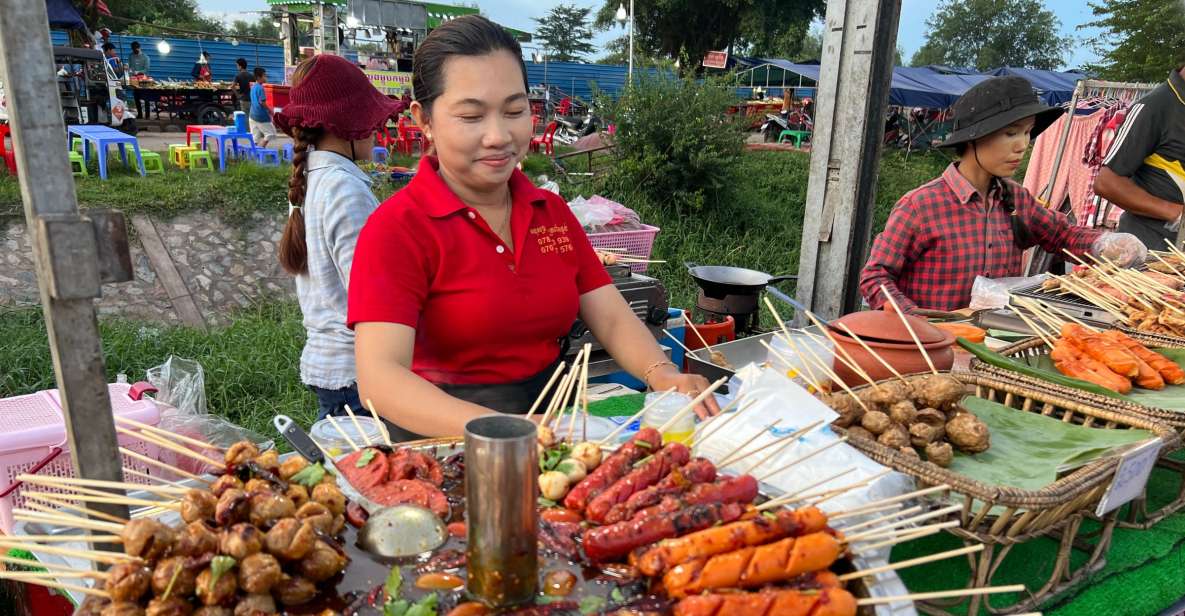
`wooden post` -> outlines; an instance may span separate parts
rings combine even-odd
[[[828,0],[818,89],[815,99],[816,111],[796,299],[827,319],[859,308],[858,279],[868,248],[874,208],[876,182],[884,132],[884,116],[889,97],[901,0]]]
[[[79,477],[122,481],[122,465],[117,446],[94,302],[100,294],[100,261],[95,226],[79,213],[72,174],[68,163],[66,134],[61,112],[45,2],[41,0],[0,0],[0,77],[4,83],[23,203],[37,271],[41,300],[74,469]],[[93,503],[92,508],[127,519],[127,506]]]

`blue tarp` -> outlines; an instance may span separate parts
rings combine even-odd
[[[86,25],[82,19],[77,9],[71,4],[70,0],[46,0],[46,6],[49,24],[52,29],[58,28],[63,29],[76,29],[86,31]]]
[[[990,72],[993,76],[1010,75],[1021,76],[1030,82],[1037,90],[1042,101],[1050,105],[1059,105],[1070,101],[1077,81],[1086,78],[1085,74],[1074,72],[1062,72],[1043,70],[1003,67]]]

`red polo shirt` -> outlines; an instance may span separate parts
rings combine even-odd
[[[579,312],[579,296],[612,282],[577,220],[561,196],[537,188],[517,169],[509,181],[512,197],[511,231],[515,246],[505,246],[477,211],[463,203],[439,177],[437,159],[425,156],[410,184],[383,203],[371,216],[359,236],[350,277],[348,323],[351,328],[362,322],[389,322],[416,328],[412,370],[431,382],[443,384],[492,384],[519,381],[537,374],[557,358],[560,338],[567,335]]]

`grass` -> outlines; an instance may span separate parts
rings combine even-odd
[[[316,398],[299,384],[299,361],[304,335],[299,308],[292,302],[264,302],[236,314],[230,325],[205,333],[179,326],[169,327],[117,319],[103,319],[101,330],[108,377],[113,381],[119,372],[140,380],[147,369],[164,362],[170,354],[198,361],[204,367],[209,411],[264,434],[272,434],[271,418],[282,412],[308,425],[316,415]],[[662,228],[654,246],[653,257],[669,261],[651,266],[649,274],[661,280],[671,294],[671,306],[692,306],[696,290],[682,263],[740,265],[774,274],[797,272],[801,223],[804,216],[809,156],[794,152],[754,152],[743,155],[743,174],[736,207],[691,213],[677,212],[670,203],[654,203],[627,195],[614,197],[638,211],[643,220]],[[94,178],[77,180],[79,202],[84,206],[115,206],[127,212],[144,212],[165,217],[192,211],[213,211],[232,224],[260,211],[283,212],[289,168],[234,164],[226,174],[185,174],[185,181],[177,181],[181,171],[143,178],[119,169],[107,183]],[[0,309],[0,390],[0,398],[55,387],[41,312],[36,308]],[[882,159],[875,216],[878,232],[894,202],[905,192],[940,174],[947,161],[941,154],[904,155],[892,150]],[[13,179],[0,175],[0,216],[21,216],[19,191]],[[556,174],[548,158],[534,154],[524,162],[524,170],[532,177]],[[374,192],[383,200],[398,187],[377,181]],[[564,186],[564,197],[580,195],[578,185]],[[411,160],[397,159],[391,163],[405,165]]]

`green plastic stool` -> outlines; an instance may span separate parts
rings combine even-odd
[[[75,136],[71,138],[71,151],[76,152],[80,154],[84,154],[85,142],[83,138]]]
[[[68,154],[73,176],[89,177],[89,174],[85,164],[83,156],[81,153],[74,151],[70,151]]]
[[[806,131],[790,130],[784,130],[779,135],[778,144],[784,143],[789,138],[794,140],[795,147],[801,148],[803,141],[809,139],[810,133]]]
[[[203,170],[213,172],[214,169],[209,151],[203,150],[194,150],[186,153],[188,166],[191,171],[196,170]],[[198,165],[199,161],[204,164]]]
[[[163,162],[159,153],[148,151],[142,151],[141,156],[146,174],[165,174]]]

